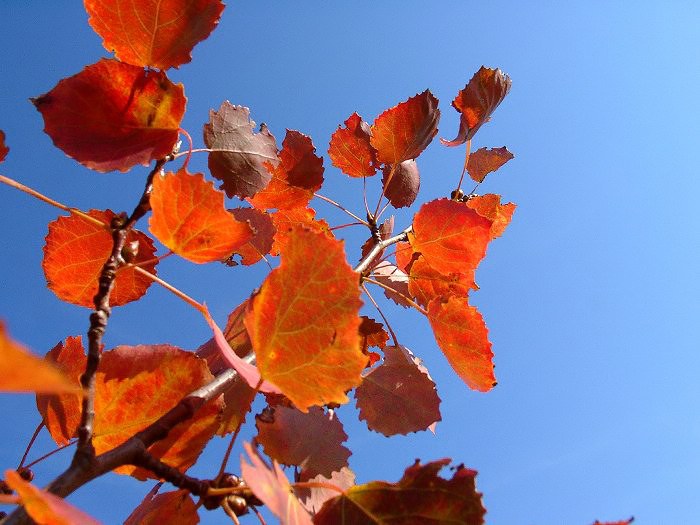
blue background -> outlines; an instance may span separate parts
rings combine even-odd
[[[183,126],[201,147],[201,126],[224,99],[250,107],[253,120],[267,123],[280,145],[287,127],[312,135],[319,153],[325,155],[326,181],[321,192],[361,212],[361,185],[332,167],[325,154],[331,133],[355,110],[370,122],[382,111],[429,87],[441,101],[440,137],[454,137],[459,116],[448,104],[481,65],[502,68],[513,80],[512,92],[474,139],[473,148],[507,146],[517,157],[485,182],[479,192],[496,192],[519,206],[505,236],[493,242],[476,275],[481,290],[473,296],[489,327],[499,384],[490,394],[473,393],[457,378],[438,349],[425,318],[382,301],[401,342],[422,358],[437,383],[443,419],[435,436],[428,432],[389,438],[368,431],[351,402],[339,411],[349,437],[350,463],[360,483],[376,479],[397,480],[412,461],[449,457],[479,471],[478,488],[484,495],[487,523],[582,524],[636,516],[639,524],[692,523],[700,513],[697,495],[699,370],[697,167],[700,6],[692,1],[493,2],[489,1],[229,2],[217,30],[194,50],[192,62],[167,74],[185,85],[188,104]],[[73,207],[131,210],[141,192],[147,168],[139,167],[126,174],[91,172],[63,155],[43,132],[42,118],[27,100],[106,55],[79,2],[3,0],[0,4],[0,122],[11,150],[0,171]],[[43,238],[59,211],[3,185],[0,189],[0,313],[13,337],[42,354],[67,336],[86,333],[89,311],[60,302],[46,287],[41,266]],[[118,344],[169,343],[192,350],[211,335],[198,313],[155,285],[142,301],[114,310],[105,339],[107,349]],[[216,264],[196,266],[173,257],[160,264],[158,274],[208,305],[219,322],[264,279],[266,266],[229,268]],[[110,474],[76,492],[69,501],[106,523],[121,523],[152,485]],[[14,468],[39,418],[32,395],[0,396],[2,438],[0,468]],[[463,160],[463,148],[443,148],[436,140],[418,159],[422,180],[419,202],[447,195],[455,185]],[[227,441],[216,438],[191,472],[204,476],[217,469]],[[44,485],[70,462],[67,450],[36,466],[37,482]],[[350,261],[355,261],[364,231],[343,229]],[[313,201],[319,215],[335,225],[348,221],[323,201]],[[417,205],[396,215],[397,228],[408,226]],[[220,511],[202,514],[202,523],[224,523],[226,516]],[[53,448],[44,432],[29,458]],[[206,169],[206,154],[193,155],[192,171]],[[238,471],[238,446],[230,470]],[[250,419],[242,438],[251,438]]]

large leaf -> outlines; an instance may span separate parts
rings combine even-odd
[[[103,265],[112,252],[113,240],[109,231],[102,227],[77,215],[60,217],[49,224],[49,230],[46,240],[42,265],[49,287],[60,299],[76,305],[94,308],[93,298],[98,291],[98,281]],[[110,306],[119,306],[138,299],[145,294],[152,281],[129,267],[124,267],[117,272],[110,298]],[[146,235],[136,230],[131,230],[127,237],[126,244],[138,242],[138,253],[133,262],[154,275],[157,262],[153,241]],[[91,210],[87,213],[107,225],[116,216],[111,210]]]
[[[291,232],[283,248],[280,266],[271,272],[261,287],[245,320],[257,358],[257,363],[263,377],[273,382],[302,411],[313,405],[322,405],[332,402],[343,403],[347,401],[346,391],[359,384],[367,359],[361,350],[358,329],[360,322],[358,314],[360,306],[359,275],[347,264],[342,243],[325,235],[297,226]]]
[[[199,521],[196,506],[188,490],[178,490],[155,495],[149,493],[134,511],[130,515],[123,525],[196,525]]]
[[[376,151],[370,142],[370,127],[356,112],[345,121],[345,128],[340,128],[332,135],[328,151],[332,164],[346,174],[352,177],[367,177],[375,175],[377,167]]]
[[[206,39],[218,23],[224,4],[219,0],[161,0],[157,2],[124,0],[85,0],[85,7],[90,17],[88,21],[92,27],[103,39],[103,45],[108,52],[114,51],[117,58],[124,62],[138,66],[162,69],[166,69],[190,62],[192,48],[200,41]]]
[[[238,221],[224,208],[224,194],[214,188],[212,183],[205,181],[203,174],[189,174],[184,168],[175,173],[159,174],[154,177],[150,201],[153,213],[149,220],[149,228],[152,234],[171,250],[191,262],[204,263],[223,259],[229,256],[238,248],[253,238],[253,231],[247,223]]]
[[[37,109],[41,112],[45,123],[44,131],[51,137],[55,145],[68,155],[87,167],[102,172],[116,170],[125,171],[137,164],[147,165],[150,161],[162,158],[171,153],[178,137],[178,131],[185,109],[186,100],[182,85],[171,83],[163,72],[152,71],[113,60],[103,59],[73,76],[62,80],[50,92],[32,100]]]
[[[409,276],[409,292],[411,297],[415,298],[419,305],[426,307],[433,299],[440,298],[446,299],[451,296],[466,297],[471,289],[477,288],[471,277],[458,273],[442,274],[430,266],[422,255],[418,255],[408,266]]]
[[[484,147],[471,154],[468,159],[467,167],[467,171],[472,179],[480,184],[488,174],[498,169],[507,162],[515,157],[506,147],[488,149]]]

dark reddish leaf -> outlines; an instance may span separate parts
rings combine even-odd
[[[466,298],[452,296],[445,303],[439,299],[434,300],[427,306],[428,317],[438,345],[459,377],[472,389],[484,392],[491,390],[496,383],[493,369],[491,344],[488,339],[488,331],[481,315],[474,307],[469,305]]]
[[[85,0],[85,8],[90,18],[88,22],[103,40],[103,46],[109,52],[114,51],[117,58],[124,62],[138,66],[162,69],[179,66],[191,61],[191,51],[197,43],[207,38],[218,23],[224,4],[219,0],[161,0],[157,2],[136,2],[129,0]]]
[[[8,154],[9,150],[5,143],[5,136],[4,132],[0,129],[0,162],[2,162]]]
[[[326,501],[338,495],[338,491],[327,488],[321,488],[315,487],[310,489],[300,488],[297,491],[300,499],[303,499],[303,503],[306,509],[313,513],[318,512]],[[301,482],[309,482],[322,483],[328,485],[332,485],[343,491],[352,487],[355,483],[355,475],[348,467],[344,467],[335,473],[334,471],[330,477],[326,477],[319,475],[308,479],[301,475]]]
[[[389,346],[384,349],[385,361],[366,374],[361,385],[354,391],[360,413],[359,418],[366,421],[369,428],[388,436],[425,430],[441,419],[439,408],[440,401],[433,382],[426,368],[404,347]]]
[[[37,407],[45,425],[55,442],[60,446],[67,444],[74,437],[80,422],[82,407],[82,397],[79,393],[55,395],[41,394],[36,396]],[[87,360],[80,335],[76,337],[67,337],[64,345],[62,341],[46,354],[46,360],[55,364],[73,383],[78,388],[80,384],[80,377],[85,370]]]
[[[381,240],[385,240],[392,236],[394,226],[394,218],[392,215],[390,218],[385,220],[379,228],[379,237]],[[361,247],[362,258],[366,257],[369,254],[376,243],[374,236],[371,236]],[[373,262],[370,264],[369,268],[373,268],[382,258],[385,250],[381,250],[375,257]]]
[[[125,521],[123,525],[196,525],[199,521],[196,506],[188,490],[178,490],[155,495],[149,493],[146,497]]]
[[[171,83],[163,72],[150,71],[114,60],[103,59],[73,76],[62,80],[48,93],[32,100],[37,109],[41,112],[45,123],[44,131],[51,137],[55,145],[65,153],[87,167],[102,172],[116,170],[125,171],[137,164],[148,165],[150,161],[162,158],[171,153],[178,137],[178,131],[185,109],[186,100],[182,85]]]
[[[490,232],[490,239],[494,239],[500,236],[511,221],[516,205],[512,203],[500,205],[500,195],[492,194],[487,194],[482,196],[474,196],[467,201],[467,206],[474,210],[482,216],[492,221]]]
[[[415,200],[419,191],[420,185],[420,178],[418,169],[415,160],[407,160],[397,165],[390,180],[389,177],[391,173],[391,165],[384,166],[382,182],[386,187],[385,195],[394,207],[398,208],[410,206]]]
[[[340,128],[332,135],[328,152],[332,164],[346,174],[352,177],[369,177],[375,175],[377,167],[376,151],[370,142],[370,127],[356,112],[345,121],[345,128]]]
[[[315,210],[308,208],[296,208],[291,210],[280,210],[271,214],[273,224],[276,230],[273,246],[270,253],[273,255],[279,255],[288,241],[289,235],[292,230],[295,226],[303,226],[306,228],[319,233],[326,232],[330,239],[332,237],[332,233],[328,224],[325,220],[315,220]]]
[[[245,325],[250,335],[261,374],[280,388],[285,395],[303,412],[313,405],[322,405],[332,402],[343,403],[347,401],[346,391],[357,385],[361,379],[360,375],[368,359],[361,351],[358,331],[360,320],[358,313],[360,306],[359,275],[347,264],[342,243],[326,235],[297,226],[291,232],[283,247],[280,266],[271,272],[254,298],[251,310],[246,314]]]
[[[305,208],[313,197],[314,192],[322,187],[324,170],[322,158],[317,156],[311,138],[297,131],[287,130],[282,149],[279,153],[280,163],[275,167],[267,166],[273,178],[268,185],[248,200],[258,209],[270,209],[274,208],[288,210],[300,207]]]
[[[39,488],[23,480],[15,470],[5,470],[5,480],[10,488],[16,492],[20,499],[21,503],[34,522],[39,525],[100,525],[97,521],[68,503],[63,499]]]
[[[445,459],[421,465],[418,461],[406,470],[401,480],[396,483],[377,481],[349,488],[341,495],[327,501],[314,519],[315,525],[358,524],[380,524],[423,525],[427,524],[450,523],[466,525],[482,525],[485,511],[481,501],[481,494],[476,491],[475,482],[476,472],[460,465],[455,468],[451,479],[444,479],[437,474],[450,461]]]
[[[237,221],[247,221],[254,233],[253,238],[249,241],[236,249],[234,252],[242,257],[241,262],[244,265],[252,265],[259,261],[272,250],[273,240],[276,231],[271,217],[268,213],[252,208],[239,208],[229,210]]]
[[[213,183],[205,181],[203,174],[189,174],[184,168],[177,172],[154,176],[152,193],[150,199],[152,214],[149,220],[149,231],[169,249],[191,262],[204,263],[223,259],[229,256],[238,248],[253,238],[253,231],[246,222],[238,221],[224,208],[224,194],[214,188]]]
[[[386,111],[376,118],[371,129],[370,143],[377,151],[377,160],[387,164],[397,164],[410,159],[415,159],[429,144],[437,132],[437,126],[440,116],[438,101],[428,89],[422,93],[411,98]]]
[[[440,140],[445,146],[452,146],[462,144],[471,139],[483,123],[487,122],[490,116],[509,92],[511,85],[510,77],[502,73],[500,69],[492,69],[482,66],[458,95],[451,104],[461,114],[459,131],[457,136],[453,141]]]
[[[389,334],[384,329],[382,324],[366,316],[361,316],[362,321],[359,328],[359,332],[362,339],[362,345],[363,351],[367,352],[368,348],[372,346],[384,349],[389,338]]]
[[[293,493],[292,488],[287,478],[277,462],[273,461],[273,468],[268,467],[249,443],[244,442],[243,446],[253,465],[250,465],[241,454],[241,468],[242,476],[253,492],[267,507],[269,511],[278,517],[283,525],[312,525],[311,518],[300,502]]]
[[[372,271],[371,278],[391,288],[394,292],[384,289],[385,296],[392,300],[397,304],[404,307],[411,307],[410,303],[406,302],[405,298],[410,297],[409,288],[409,279],[407,275],[396,266],[387,261],[383,261],[375,266]]]
[[[251,119],[248,107],[234,106],[228,101],[224,101],[218,111],[210,110],[209,123],[205,124],[203,133],[206,146],[211,149],[224,150],[210,153],[208,163],[211,174],[223,183],[221,187],[230,198],[237,194],[240,198],[251,197],[260,190],[264,189],[271,180],[271,176],[266,165],[277,166],[279,161],[275,139],[263,123],[258,133],[254,132],[255,123]]]
[[[592,524],[595,525],[628,525],[635,521],[634,517],[628,518],[630,519],[620,521],[610,522],[601,522],[597,520]]]
[[[93,298],[98,291],[98,280],[104,263],[110,255],[113,247],[113,238],[108,230],[78,215],[60,217],[49,224],[49,230],[44,248],[44,256],[42,264],[49,288],[62,300],[85,307],[94,308]],[[119,306],[138,299],[145,294],[152,281],[135,271],[133,267],[119,268],[110,297],[110,306]],[[126,243],[138,242],[138,253],[133,262],[152,274],[156,273],[155,247],[152,240],[146,235],[136,230],[130,230]],[[111,210],[89,210],[89,215],[108,225],[115,215]]]
[[[484,147],[470,154],[468,161],[467,171],[472,179],[480,184],[488,174],[499,169],[503,165],[515,157],[512,153],[508,151],[506,147],[488,149]]]
[[[256,417],[256,424],[258,431],[256,442],[263,446],[267,455],[281,464],[299,466],[306,479],[319,475],[327,476],[347,465],[351,452],[342,444],[348,437],[337,417],[334,413],[325,413],[321,407],[313,407],[306,413],[282,405],[267,410],[260,416]]]
[[[81,388],[57,368],[48,362],[31,354],[25,347],[14,341],[9,337],[5,329],[4,323],[0,322],[0,371],[0,391],[11,392],[37,392],[51,394],[68,392],[73,393],[80,392]]]

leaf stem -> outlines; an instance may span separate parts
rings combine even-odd
[[[377,220],[377,217],[382,200],[385,194],[386,190],[394,175],[396,168],[397,164],[392,164],[388,177],[385,183],[383,184],[382,189],[374,214],[375,220]]]
[[[470,150],[471,140],[468,140],[466,144],[466,155],[464,164],[463,168],[456,191],[457,192],[460,190],[464,175],[467,169],[468,162],[470,155]]]
[[[187,152],[187,156],[185,160],[181,169],[185,170],[188,164],[191,157],[191,154],[193,150],[193,142],[191,137],[188,132],[184,129],[183,128],[179,128],[178,132],[185,135],[189,142],[189,148]]]
[[[332,227],[328,230],[330,231],[334,231],[337,230],[356,225],[363,225],[362,223],[358,222],[354,222],[350,223],[344,224],[338,226]]]
[[[327,202],[340,209],[349,215],[365,226],[369,227],[369,223],[356,215],[338,203],[329,198],[326,197],[318,193],[314,193],[314,197],[318,198]]]
[[[49,457],[54,454],[60,451],[77,443],[77,440],[73,440],[73,441],[61,446],[46,454],[26,465],[26,468],[29,468]]]
[[[423,314],[427,316],[428,312],[414,301],[408,297],[387,285],[373,279],[364,276],[363,281],[377,285],[401,297],[405,302],[413,307]]]
[[[135,271],[157,283],[193,307],[199,312],[203,314],[206,312],[205,306],[170,284],[140,267],[131,264],[127,266],[133,267]]]
[[[18,472],[23,466],[24,462],[26,459],[30,450],[43,427],[44,427],[44,421],[42,420],[34,432],[26,448],[23,456],[17,468]]]
[[[362,284],[361,284],[362,288],[380,314],[382,318],[385,322],[390,333],[395,346],[399,346],[398,340],[395,333],[392,328],[388,320],[380,308],[377,303],[367,289],[363,282]],[[369,282],[374,282],[370,280]]]

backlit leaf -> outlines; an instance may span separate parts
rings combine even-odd
[[[5,136],[4,132],[0,129],[0,162],[2,162],[8,154],[9,150],[5,143]]]
[[[324,170],[322,158],[317,156],[311,138],[297,131],[287,130],[282,149],[279,153],[280,162],[276,167],[267,166],[272,178],[269,184],[248,201],[259,209],[270,209],[274,208],[287,210],[299,207],[306,207],[313,197],[314,192],[322,187]]]
[[[440,116],[438,101],[428,89],[422,93],[411,98],[386,111],[376,118],[371,129],[370,143],[377,151],[377,159],[383,163],[397,164],[410,159],[415,159],[428,145],[432,140],[437,132],[437,126]]]
[[[340,127],[332,134],[328,152],[332,164],[346,174],[352,177],[369,177],[375,175],[377,167],[376,151],[370,142],[370,127],[356,112],[345,121],[345,128]]]
[[[251,197],[266,187],[272,178],[266,165],[277,166],[279,161],[275,139],[263,123],[258,133],[254,132],[255,123],[250,118],[250,112],[248,108],[240,106],[234,106],[228,101],[224,101],[218,111],[210,110],[208,123],[204,125],[203,135],[206,148],[224,150],[210,153],[208,163],[212,175],[223,182],[221,187],[231,199],[235,194],[242,198]]]
[[[291,232],[282,249],[281,265],[269,274],[253,301],[252,309],[246,314],[245,325],[250,335],[262,376],[271,381],[303,412],[313,405],[322,405],[331,402],[343,403],[347,401],[345,391],[354,387],[361,381],[360,374],[368,359],[361,351],[358,330],[360,320],[358,313],[360,306],[359,276],[347,263],[341,242],[319,233],[297,226]]]
[[[451,104],[460,114],[460,125],[457,137],[453,141],[440,140],[445,146],[452,146],[462,144],[471,139],[483,123],[487,122],[490,116],[509,92],[511,85],[511,81],[509,75],[504,75],[500,69],[492,69],[482,66],[472,78],[462,91],[461,90]]]
[[[384,289],[385,296],[397,304],[404,307],[411,307],[410,303],[406,302],[405,297],[410,297],[409,286],[409,280],[408,275],[401,270],[396,266],[387,261],[383,261],[375,266],[372,271],[371,278],[391,288],[391,290]]]
[[[178,490],[155,495],[149,493],[146,497],[125,521],[123,525],[195,525],[200,522],[194,502],[188,490]]]
[[[338,491],[327,488],[314,487],[309,489],[301,488],[297,489],[297,493],[302,500],[306,509],[313,513],[317,513],[326,501],[338,495]],[[308,479],[302,475],[299,479],[303,482],[313,482],[333,485],[341,490],[345,490],[351,487],[355,484],[355,474],[348,467],[344,467],[337,472],[333,472],[330,477],[326,477],[319,475]]]
[[[443,274],[434,270],[426,261],[422,255],[416,258],[410,263],[409,270],[409,290],[411,297],[415,298],[419,305],[426,307],[434,298],[447,298],[451,296],[467,297],[470,289],[476,289],[476,286],[471,278],[465,275],[457,273]]]
[[[253,231],[247,223],[238,221],[224,208],[224,194],[214,188],[213,183],[205,181],[203,174],[189,174],[184,168],[175,173],[158,174],[154,177],[151,198],[152,215],[149,220],[149,231],[169,249],[191,262],[204,263],[223,259],[229,256],[239,247],[253,238]]]
[[[57,368],[45,360],[33,355],[23,346],[11,339],[7,333],[4,324],[0,321],[0,371],[0,391],[15,392],[66,393],[79,393],[82,389]]]
[[[252,239],[235,249],[235,253],[242,257],[241,262],[244,265],[252,265],[259,261],[272,250],[274,236],[276,231],[271,217],[268,213],[252,208],[244,208],[240,207],[229,210],[237,221],[248,223],[254,232]]]
[[[468,304],[466,298],[452,296],[445,303],[439,299],[434,300],[427,306],[428,317],[438,345],[457,374],[470,388],[484,392],[491,390],[496,383],[492,361],[493,355],[488,337],[488,331],[481,315],[474,307]]]
[[[326,232],[328,236],[332,238],[332,234],[329,230],[329,224],[323,219],[319,220],[315,219],[315,210],[308,208],[297,208],[290,210],[280,210],[271,214],[272,220],[276,231],[274,237],[274,242],[270,253],[277,256],[287,243],[291,232],[295,226],[303,226],[306,228],[319,233]]]
[[[368,348],[373,346],[384,349],[389,338],[389,334],[384,329],[382,324],[366,316],[361,316],[361,323],[359,328],[359,332],[362,339],[362,347],[366,353]]]
[[[484,147],[472,153],[469,157],[467,167],[467,171],[472,179],[477,182],[481,183],[488,174],[499,169],[503,165],[515,157],[512,153],[508,151],[506,147],[488,149]]]
[[[45,123],[44,131],[51,137],[56,147],[85,166],[101,172],[116,170],[125,171],[137,164],[147,165],[150,161],[162,158],[171,153],[178,137],[178,131],[185,109],[186,98],[181,84],[176,85],[169,81],[164,72],[152,71],[113,60],[103,59],[73,76],[62,80],[48,93],[32,100],[37,109],[41,112]]]
[[[15,470],[5,470],[5,480],[10,488],[16,492],[30,517],[39,525],[100,525],[97,521],[68,503],[63,499],[37,487],[23,480]]]
[[[103,265],[112,252],[113,240],[109,231],[77,215],[60,217],[49,224],[49,230],[46,240],[42,265],[49,287],[59,299],[76,305],[94,308],[93,298],[98,290],[98,281]],[[145,294],[152,281],[129,267],[123,267],[118,270],[110,297],[110,306],[119,306],[138,299]],[[138,242],[138,253],[133,262],[152,274],[156,273],[155,247],[151,238],[136,230],[130,230],[125,243]],[[111,210],[91,210],[87,213],[107,225],[115,215]]]
[[[451,479],[444,479],[437,474],[449,462],[448,458],[421,465],[418,461],[406,470],[401,480],[396,483],[377,481],[349,488],[344,494],[327,501],[314,519],[315,525],[358,524],[385,524],[417,525],[447,523],[465,525],[482,525],[485,511],[481,501],[481,494],[476,491],[475,482],[476,472],[460,465],[455,468]]]
[[[407,160],[397,165],[385,191],[385,195],[394,207],[398,208],[410,206],[415,200],[418,194],[420,186],[420,178],[418,169],[415,160]],[[382,185],[386,185],[389,176],[391,172],[391,168],[388,164],[383,171]]]
[[[472,197],[467,200],[467,206],[474,210],[482,216],[492,221],[490,232],[490,239],[494,239],[500,236],[510,222],[516,207],[514,203],[500,204],[500,195],[492,194],[488,194],[481,196],[476,196]]]
[[[102,37],[104,48],[109,52],[114,51],[117,58],[124,62],[138,66],[162,69],[179,66],[191,61],[191,51],[198,42],[206,39],[218,23],[224,4],[219,0],[161,0],[157,2],[136,2],[129,0],[85,0],[85,7],[89,17],[88,23]]]
[[[406,347],[387,346],[384,350],[385,359],[383,363],[366,373],[362,383],[355,391],[355,396],[360,413],[359,418],[366,421],[369,428],[388,436],[425,430],[441,419],[439,408],[440,400],[437,394],[434,383],[419,359],[414,357]]]

